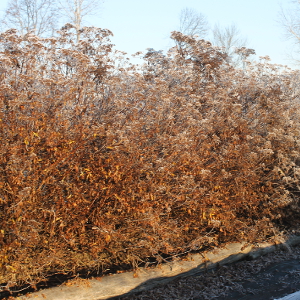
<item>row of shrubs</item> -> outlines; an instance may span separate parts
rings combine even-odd
[[[74,28],[68,24],[55,37],[41,38],[30,34],[21,37],[13,29],[0,34],[0,136],[0,274],[1,290],[12,290],[20,284],[35,285],[55,273],[75,275],[82,270],[101,274],[115,266],[121,270],[125,266],[135,268],[154,259],[158,261],[183,253],[202,250],[229,242],[245,240],[252,242],[273,238],[298,223],[299,207],[300,149],[299,102],[299,72],[268,63],[267,56],[256,63],[247,63],[244,69],[234,68],[222,50],[203,40],[198,40],[177,32],[171,34],[177,45],[167,53],[151,50],[146,53],[137,53],[145,62],[140,65],[132,64],[125,54],[114,49],[109,39],[111,31],[85,27],[81,33],[81,40],[77,43]]]

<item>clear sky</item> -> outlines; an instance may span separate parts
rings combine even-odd
[[[293,66],[287,59],[287,55],[294,46],[291,42],[284,40],[282,27],[277,23],[280,6],[286,7],[291,0],[179,0],[104,0],[99,14],[86,18],[85,24],[109,29],[114,33],[113,42],[118,50],[122,50],[131,54],[139,51],[143,51],[147,48],[153,48],[156,50],[166,50],[173,45],[169,37],[171,31],[178,29],[179,23],[179,15],[181,10],[186,7],[194,9],[198,12],[206,16],[211,27],[217,23],[222,26],[229,26],[233,23],[239,28],[242,35],[248,39],[248,47],[255,49],[258,56],[262,56],[269,55],[273,63],[277,63],[286,65]],[[4,10],[9,0],[0,0],[0,10]]]

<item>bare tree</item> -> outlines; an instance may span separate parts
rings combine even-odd
[[[229,58],[231,63],[235,66],[237,66],[241,64],[243,57],[244,59],[243,55],[238,55],[241,53],[236,51],[236,49],[244,47],[247,45],[247,39],[241,36],[241,34],[239,30],[235,24],[233,24],[230,26],[222,28],[220,25],[215,25],[215,26],[212,32],[213,36],[213,43],[214,45],[220,47],[227,54]]]
[[[298,49],[294,50],[297,54],[298,55],[299,55],[300,49],[300,0],[295,0],[290,2],[293,6],[289,9],[283,9],[283,7],[281,7],[279,15],[279,20],[278,20],[281,26],[283,27],[284,31],[284,35],[287,40],[292,40],[296,45]],[[300,60],[296,58],[294,58],[293,53],[291,53],[288,55],[290,59],[298,64],[300,64]]]
[[[206,18],[203,14],[199,13],[194,9],[190,8],[185,8],[181,10],[179,17],[179,27],[178,31],[185,35],[191,36],[193,38],[202,38],[206,36],[209,28],[208,23]],[[184,48],[184,43],[182,42],[176,41],[176,45],[180,48]]]
[[[185,35],[189,35],[193,37],[197,36],[201,38],[202,38],[207,35],[208,29],[208,23],[206,17],[202,14],[191,8],[185,8],[181,10],[180,17],[180,24],[179,31]]]
[[[57,0],[59,1],[63,16],[65,17],[67,22],[70,23],[75,26],[75,27],[77,34],[77,42],[80,38],[80,29],[81,29],[83,25],[83,21],[84,17],[91,15],[93,15],[99,12],[100,6],[100,0]]]
[[[55,0],[9,0],[3,19],[1,21],[3,27],[9,28],[13,28],[17,29],[20,35],[24,35],[29,32],[31,32],[39,36],[44,35],[53,35],[56,28],[58,15]]]

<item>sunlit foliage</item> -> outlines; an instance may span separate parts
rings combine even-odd
[[[113,265],[128,264],[135,268],[149,257],[159,258],[219,245],[226,242],[246,240],[252,242],[274,237],[297,222],[300,166],[299,153],[299,73],[269,64],[266,57],[256,64],[246,64],[245,70],[235,69],[227,63],[226,55],[208,43],[173,31],[172,38],[185,47],[171,49],[167,54],[153,49],[142,55],[145,65],[131,65],[121,52],[115,51],[109,39],[111,31],[93,28],[82,28],[79,43],[74,28],[68,23],[57,38],[44,39],[30,34],[22,38],[13,29],[0,34],[0,241],[0,279],[3,291],[21,283],[36,284],[52,273],[76,273],[84,268],[103,271]]]

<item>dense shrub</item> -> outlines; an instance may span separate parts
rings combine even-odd
[[[109,39],[111,31],[85,27],[77,44],[73,27],[68,24],[59,33],[59,37],[44,39],[29,34],[22,38],[13,30],[0,34],[0,128],[1,141],[0,150],[0,259],[2,290],[22,283],[35,284],[53,273],[76,273],[83,269],[103,271],[113,265],[136,267],[151,257],[161,258],[237,240],[257,241],[273,237],[297,222],[299,182],[300,171],[299,166],[299,73],[268,63],[267,58],[258,63],[248,65],[245,70],[235,69],[227,63],[226,55],[206,41],[194,39],[177,32],[172,32],[172,38],[181,43],[180,49],[172,48],[167,54],[151,49],[142,55],[145,65],[132,65],[121,52],[115,51]]]

